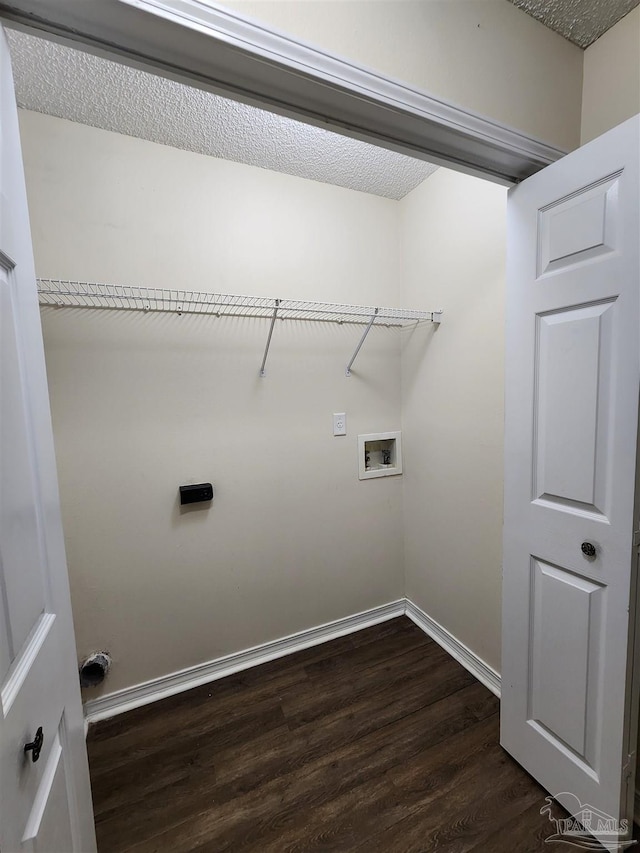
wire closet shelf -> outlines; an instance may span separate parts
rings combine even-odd
[[[154,288],[38,278],[39,301],[41,305],[162,312],[206,314],[217,316],[256,317],[271,319],[266,348],[260,372],[264,377],[266,361],[276,320],[307,320],[361,324],[367,326],[346,370],[347,377],[364,341],[374,323],[389,326],[401,326],[425,322],[440,323],[442,311],[425,311],[333,303],[235,295],[177,289]]]

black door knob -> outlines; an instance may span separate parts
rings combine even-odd
[[[581,550],[584,555],[588,557],[594,557],[596,554],[596,548],[592,543],[588,542],[583,542],[581,546]]]
[[[36,733],[34,740],[30,743],[25,744],[24,749],[24,753],[32,752],[32,761],[35,763],[39,759],[44,740],[43,731],[42,727],[39,727]]]

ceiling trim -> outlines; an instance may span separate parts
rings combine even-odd
[[[223,8],[192,0],[104,0],[81,3],[74,0],[0,0],[0,17],[20,28],[89,50],[103,56],[160,73],[268,109],[350,135],[462,171],[508,184],[524,179],[567,153],[526,135],[299,41]]]

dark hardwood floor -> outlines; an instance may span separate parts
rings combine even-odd
[[[547,794],[499,746],[498,700],[410,621],[401,617],[91,726],[88,741],[99,850],[103,853],[257,851],[261,853],[314,850],[395,853],[410,851],[446,851],[450,853],[537,853],[558,847],[544,843],[554,827],[540,812]]]

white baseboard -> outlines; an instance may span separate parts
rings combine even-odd
[[[84,705],[85,717],[88,723],[96,722],[227,676],[318,644],[323,643],[405,614],[405,599],[399,600],[255,647],[176,672],[88,701]]]
[[[406,614],[416,625],[441,646],[476,678],[500,698],[500,675],[454,636],[408,599],[399,600],[258,646],[154,679],[86,702],[84,706],[86,725],[105,719],[278,658],[340,637]]]
[[[497,672],[472,651],[410,600],[406,599],[406,615],[419,627],[436,642],[440,645],[478,680],[499,698],[501,694],[501,677]]]

